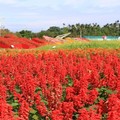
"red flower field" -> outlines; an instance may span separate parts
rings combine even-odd
[[[11,34],[9,36],[9,34],[3,37],[0,37],[0,48],[13,48],[17,49],[15,48],[19,49],[24,48],[22,49],[27,49],[39,47],[45,45],[49,43],[45,40],[37,38],[32,38],[31,40],[27,38],[20,38]]]
[[[83,50],[67,51],[48,52],[34,53],[36,52],[22,53],[20,52],[15,54],[8,51],[6,52],[0,53],[0,120],[120,120],[120,54],[120,50],[115,50],[89,49],[82,51]]]

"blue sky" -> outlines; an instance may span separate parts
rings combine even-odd
[[[82,24],[91,23],[97,23],[101,25],[103,25],[107,23],[111,23],[117,21],[115,20],[120,20],[120,0],[0,0],[0,24],[1,24],[10,30],[16,32],[14,31],[19,31],[24,29],[26,30],[30,30],[34,32],[38,32],[42,30],[48,29],[51,26],[55,26],[62,27],[64,22],[65,23],[67,27],[68,24],[74,24],[78,23]]]

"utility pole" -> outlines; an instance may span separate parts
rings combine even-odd
[[[120,24],[118,19],[116,22],[117,32],[117,36],[120,36]]]
[[[0,19],[0,36],[2,36],[2,31],[4,28],[3,21],[4,23],[4,18],[2,16]]]
[[[80,28],[80,38],[82,38],[82,30]]]

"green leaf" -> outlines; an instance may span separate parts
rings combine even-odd
[[[22,92],[18,84],[17,86],[16,84],[15,88],[16,92],[21,93]]]
[[[37,111],[33,109],[30,111],[30,113],[35,114]]]
[[[49,103],[45,100],[43,99],[40,101],[42,102],[46,105]]]
[[[41,91],[41,88],[39,87],[37,87],[35,91],[36,92]]]
[[[17,103],[13,103],[10,105],[14,107],[20,105]]]
[[[37,115],[33,115],[32,119],[33,118],[35,120],[39,120],[38,116]]]
[[[68,79],[68,86],[72,86],[73,85],[73,81],[71,77],[69,75],[65,77]]]

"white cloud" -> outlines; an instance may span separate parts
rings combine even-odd
[[[26,8],[30,7],[33,8],[46,7],[52,8],[56,10],[58,10],[60,5],[61,4],[63,3],[59,0],[58,1],[54,0],[10,0],[11,2],[14,1],[14,3],[17,3],[15,5],[19,7],[28,7]],[[3,0],[0,0],[1,1]]]
[[[86,1],[87,0],[64,0],[63,5],[67,6],[68,8],[70,6],[72,8],[77,8],[81,6],[85,5]]]
[[[72,7],[76,7],[74,6],[78,7],[78,6],[82,7],[87,5],[90,4],[94,6],[95,5],[97,5],[101,7],[112,7],[119,6],[120,4],[120,0],[0,0],[0,4],[13,4],[17,6],[24,6],[29,7],[29,6],[33,7],[31,6],[46,7],[50,7],[55,9],[59,9],[60,7],[64,5]]]
[[[2,18],[2,15],[5,19],[5,26],[11,29],[15,29],[22,28],[20,29],[30,28],[34,30],[35,29],[40,29],[40,27],[44,28],[55,25],[62,25],[62,23],[70,24],[88,22],[88,23],[100,21],[101,23],[105,21],[107,22],[110,19],[116,19],[120,18],[119,9],[120,4],[119,0],[0,0],[0,14]]]
[[[0,3],[3,4],[13,4],[17,3],[17,0],[0,0]]]
[[[70,5],[74,5],[81,4],[86,0],[65,0],[63,4]]]
[[[120,0],[96,0],[96,3],[101,7],[113,7],[120,6]]]

